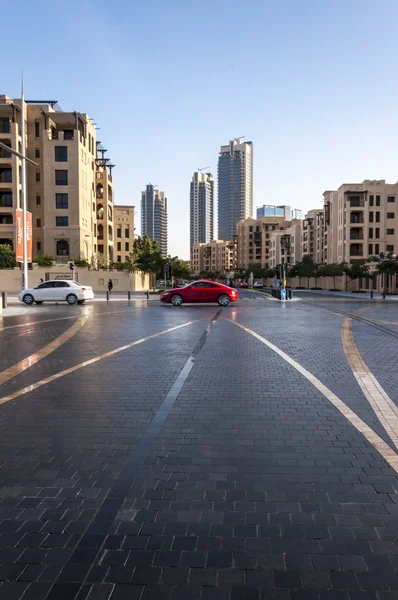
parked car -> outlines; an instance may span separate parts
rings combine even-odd
[[[83,304],[86,300],[95,298],[91,287],[74,281],[58,280],[49,280],[33,287],[22,291],[18,294],[18,299],[28,305],[35,303],[38,304],[49,301],[57,302],[66,301],[69,305],[79,304]]]
[[[165,303],[170,303],[175,306],[179,306],[185,302],[188,303],[217,302],[222,306],[226,306],[231,302],[235,302],[238,298],[238,294],[236,290],[222,284],[212,281],[200,280],[191,283],[183,288],[168,290],[161,293],[160,300]]]
[[[249,288],[249,284],[246,282],[241,282],[239,287],[242,288]]]
[[[255,282],[253,286],[253,288],[262,289],[263,289],[263,284],[260,282]]]

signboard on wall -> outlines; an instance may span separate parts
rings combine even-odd
[[[23,210],[19,208],[16,211],[16,242],[17,240],[16,249],[16,260],[19,262],[23,262],[24,258],[24,242],[23,219]],[[27,237],[27,261],[32,263],[32,214],[29,212],[26,213]]]
[[[51,280],[73,280],[73,276],[72,272],[70,273],[50,273],[46,272],[45,277],[46,281]],[[76,272],[74,280],[78,282],[78,275]]]

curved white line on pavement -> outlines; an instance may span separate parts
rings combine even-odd
[[[276,353],[301,374],[337,408],[340,412],[368,441],[383,457],[398,474],[398,454],[386,444],[378,434],[374,431],[339,398],[313,375],[297,362],[288,355],[273,344],[252,330],[232,320],[222,317],[225,320],[247,332]]]
[[[3,404],[17,398],[22,395],[34,390],[59,378],[104,359],[114,355],[149,340],[190,325],[198,320],[194,320],[159,332],[140,339],[128,344],[110,351],[69,368],[62,371],[37,382],[0,399],[0,404]]]
[[[373,374],[363,359],[355,342],[352,331],[352,317],[347,317],[342,324],[341,335],[342,347],[348,363],[359,386],[394,445],[398,448],[398,408]],[[353,313],[354,316],[358,314],[364,310],[362,309]]]
[[[30,367],[54,351],[71,338],[85,323],[89,317],[87,316],[81,318],[62,334],[41,349],[0,373],[0,385],[3,384],[13,377],[16,376]]]

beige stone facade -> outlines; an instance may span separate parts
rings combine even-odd
[[[198,275],[201,271],[217,271],[227,273],[233,269],[235,265],[235,245],[234,241],[215,240],[206,244],[207,243],[199,243],[193,244],[192,249],[191,267],[194,275]]]
[[[331,196],[325,196],[325,215],[327,238],[327,262],[348,262],[358,259],[365,259],[383,252],[391,252],[396,253],[398,249],[398,183],[389,184],[382,180],[366,180],[359,184],[344,184]]]
[[[301,253],[302,244],[303,224],[301,220],[293,220],[290,225],[284,231],[277,230],[270,233],[270,245],[269,268],[274,268],[278,265],[282,264],[293,265],[302,260],[302,251]]]
[[[16,247],[16,223],[15,212],[17,208],[20,208],[21,196],[21,163],[20,159],[3,149],[0,149],[0,244],[9,244],[15,251]],[[21,152],[22,148],[21,128],[22,120],[21,102],[16,100],[14,101],[4,95],[0,95],[0,142],[8,146],[13,150]]]
[[[135,229],[134,224],[134,218],[135,206],[115,205],[114,210],[116,234],[115,243],[115,262],[124,262],[129,258],[129,254],[133,252],[134,240],[134,233]]]
[[[250,264],[257,264],[264,268],[269,268],[270,264],[271,250],[271,236],[273,232],[280,231],[285,231],[290,224],[290,221],[285,221],[284,217],[263,217],[259,219],[250,218],[239,221],[237,225],[237,266],[243,269],[247,269]]]
[[[114,260],[114,198],[112,174],[113,166],[105,155],[107,151],[96,138],[96,126],[86,113],[58,111],[55,101],[27,102],[24,106],[26,129],[26,156],[37,163],[37,167],[27,163],[27,208],[32,213],[33,257],[48,253],[59,263],[84,258],[92,264],[103,266]],[[0,149],[0,243],[9,243],[15,251],[15,209],[20,207],[21,189],[21,160],[5,151]],[[0,95],[0,141],[21,152],[22,142],[20,134],[22,113],[21,100],[12,100],[4,95]]]

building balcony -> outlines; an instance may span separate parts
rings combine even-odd
[[[350,240],[362,240],[364,239],[363,230],[361,229],[356,229],[352,228],[350,231]]]
[[[6,118],[0,118],[0,134],[10,134],[11,132],[11,124],[10,119]]]
[[[350,257],[362,257],[363,255],[363,248],[362,244],[350,244]]]
[[[352,212],[350,216],[350,224],[363,224],[364,222],[364,217],[363,212]]]
[[[362,199],[355,199],[351,198],[349,201],[349,208],[351,209],[360,208],[364,208],[365,204],[364,200]]]

